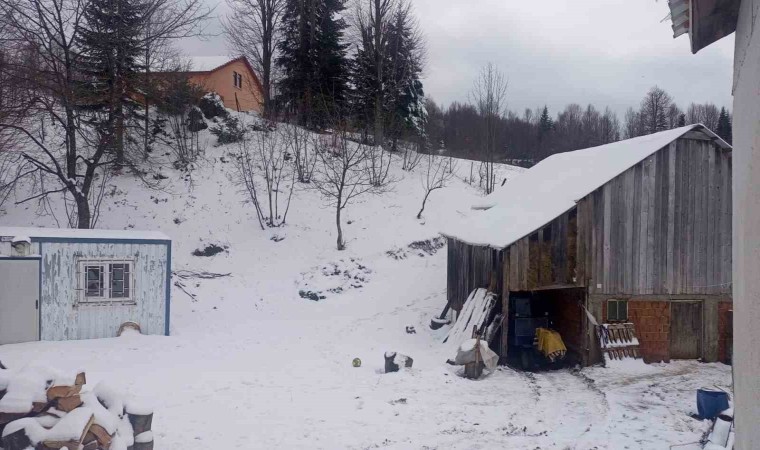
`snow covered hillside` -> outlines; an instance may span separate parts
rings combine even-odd
[[[386,448],[506,448],[649,449],[698,440],[706,425],[687,416],[695,410],[695,389],[705,385],[729,386],[729,366],[683,362],[648,367],[634,375],[618,369],[595,368],[531,374],[500,368],[479,382],[458,377],[459,369],[445,364],[449,349],[440,343],[448,327],[432,332],[426,324],[446,303],[446,250],[437,232],[447,223],[459,219],[482,194],[460,178],[470,174],[470,162],[458,163],[459,178],[431,195],[421,221],[415,218],[422,200],[422,165],[413,172],[402,171],[400,158],[393,163],[392,175],[399,180],[390,192],[362,197],[344,211],[345,252],[335,250],[335,215],[316,191],[299,187],[294,195],[286,226],[261,231],[253,208],[234,184],[233,145],[213,147],[214,138],[205,131],[201,137],[209,142],[204,157],[190,174],[169,167],[150,166],[148,177],[164,178],[161,189],[151,189],[128,173],[112,179],[102,207],[99,228],[160,230],[173,238],[173,269],[230,273],[229,277],[210,279],[173,279],[170,337],[130,335],[111,339],[0,345],[0,361],[13,368],[34,361],[87,372],[89,383],[104,379],[152,402],[155,408],[154,430],[157,449]],[[36,204],[10,205],[0,215],[1,225],[57,226],[53,216],[39,216]],[[383,353],[391,349],[414,357],[413,369],[383,375]],[[497,181],[518,175],[522,169],[500,166]],[[210,257],[192,255],[213,243],[224,250]],[[362,367],[351,367],[355,357],[362,358]]]

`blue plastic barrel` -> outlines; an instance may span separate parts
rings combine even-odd
[[[714,419],[724,410],[728,409],[729,405],[728,395],[726,392],[706,389],[697,389],[697,403],[698,415],[703,419]]]

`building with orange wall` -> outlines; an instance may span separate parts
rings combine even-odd
[[[215,92],[220,95],[225,106],[230,109],[243,112],[253,111],[261,113],[263,109],[263,89],[258,77],[245,56],[232,59],[212,56],[213,57],[191,57],[191,67],[187,74],[190,82],[199,86],[206,92]]]

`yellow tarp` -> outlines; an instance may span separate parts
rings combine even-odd
[[[563,358],[567,350],[559,332],[544,328],[537,328],[536,333],[537,349],[551,361]]]

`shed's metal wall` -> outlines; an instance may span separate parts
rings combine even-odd
[[[139,323],[144,334],[164,334],[166,317],[166,290],[168,263],[168,248],[167,244],[143,243],[100,243],[67,241],[63,242],[41,242],[42,264],[41,336],[42,340],[58,340],[115,337],[121,323],[132,321]],[[77,277],[77,264],[80,259],[94,259],[99,258],[134,259],[134,305],[96,305],[78,304]]]
[[[656,294],[730,294],[732,265],[731,226],[732,199],[731,195],[731,154],[708,140],[682,138],[628,170],[583,199],[578,204],[578,273],[580,282],[588,285],[590,294],[629,294],[633,295]]]

